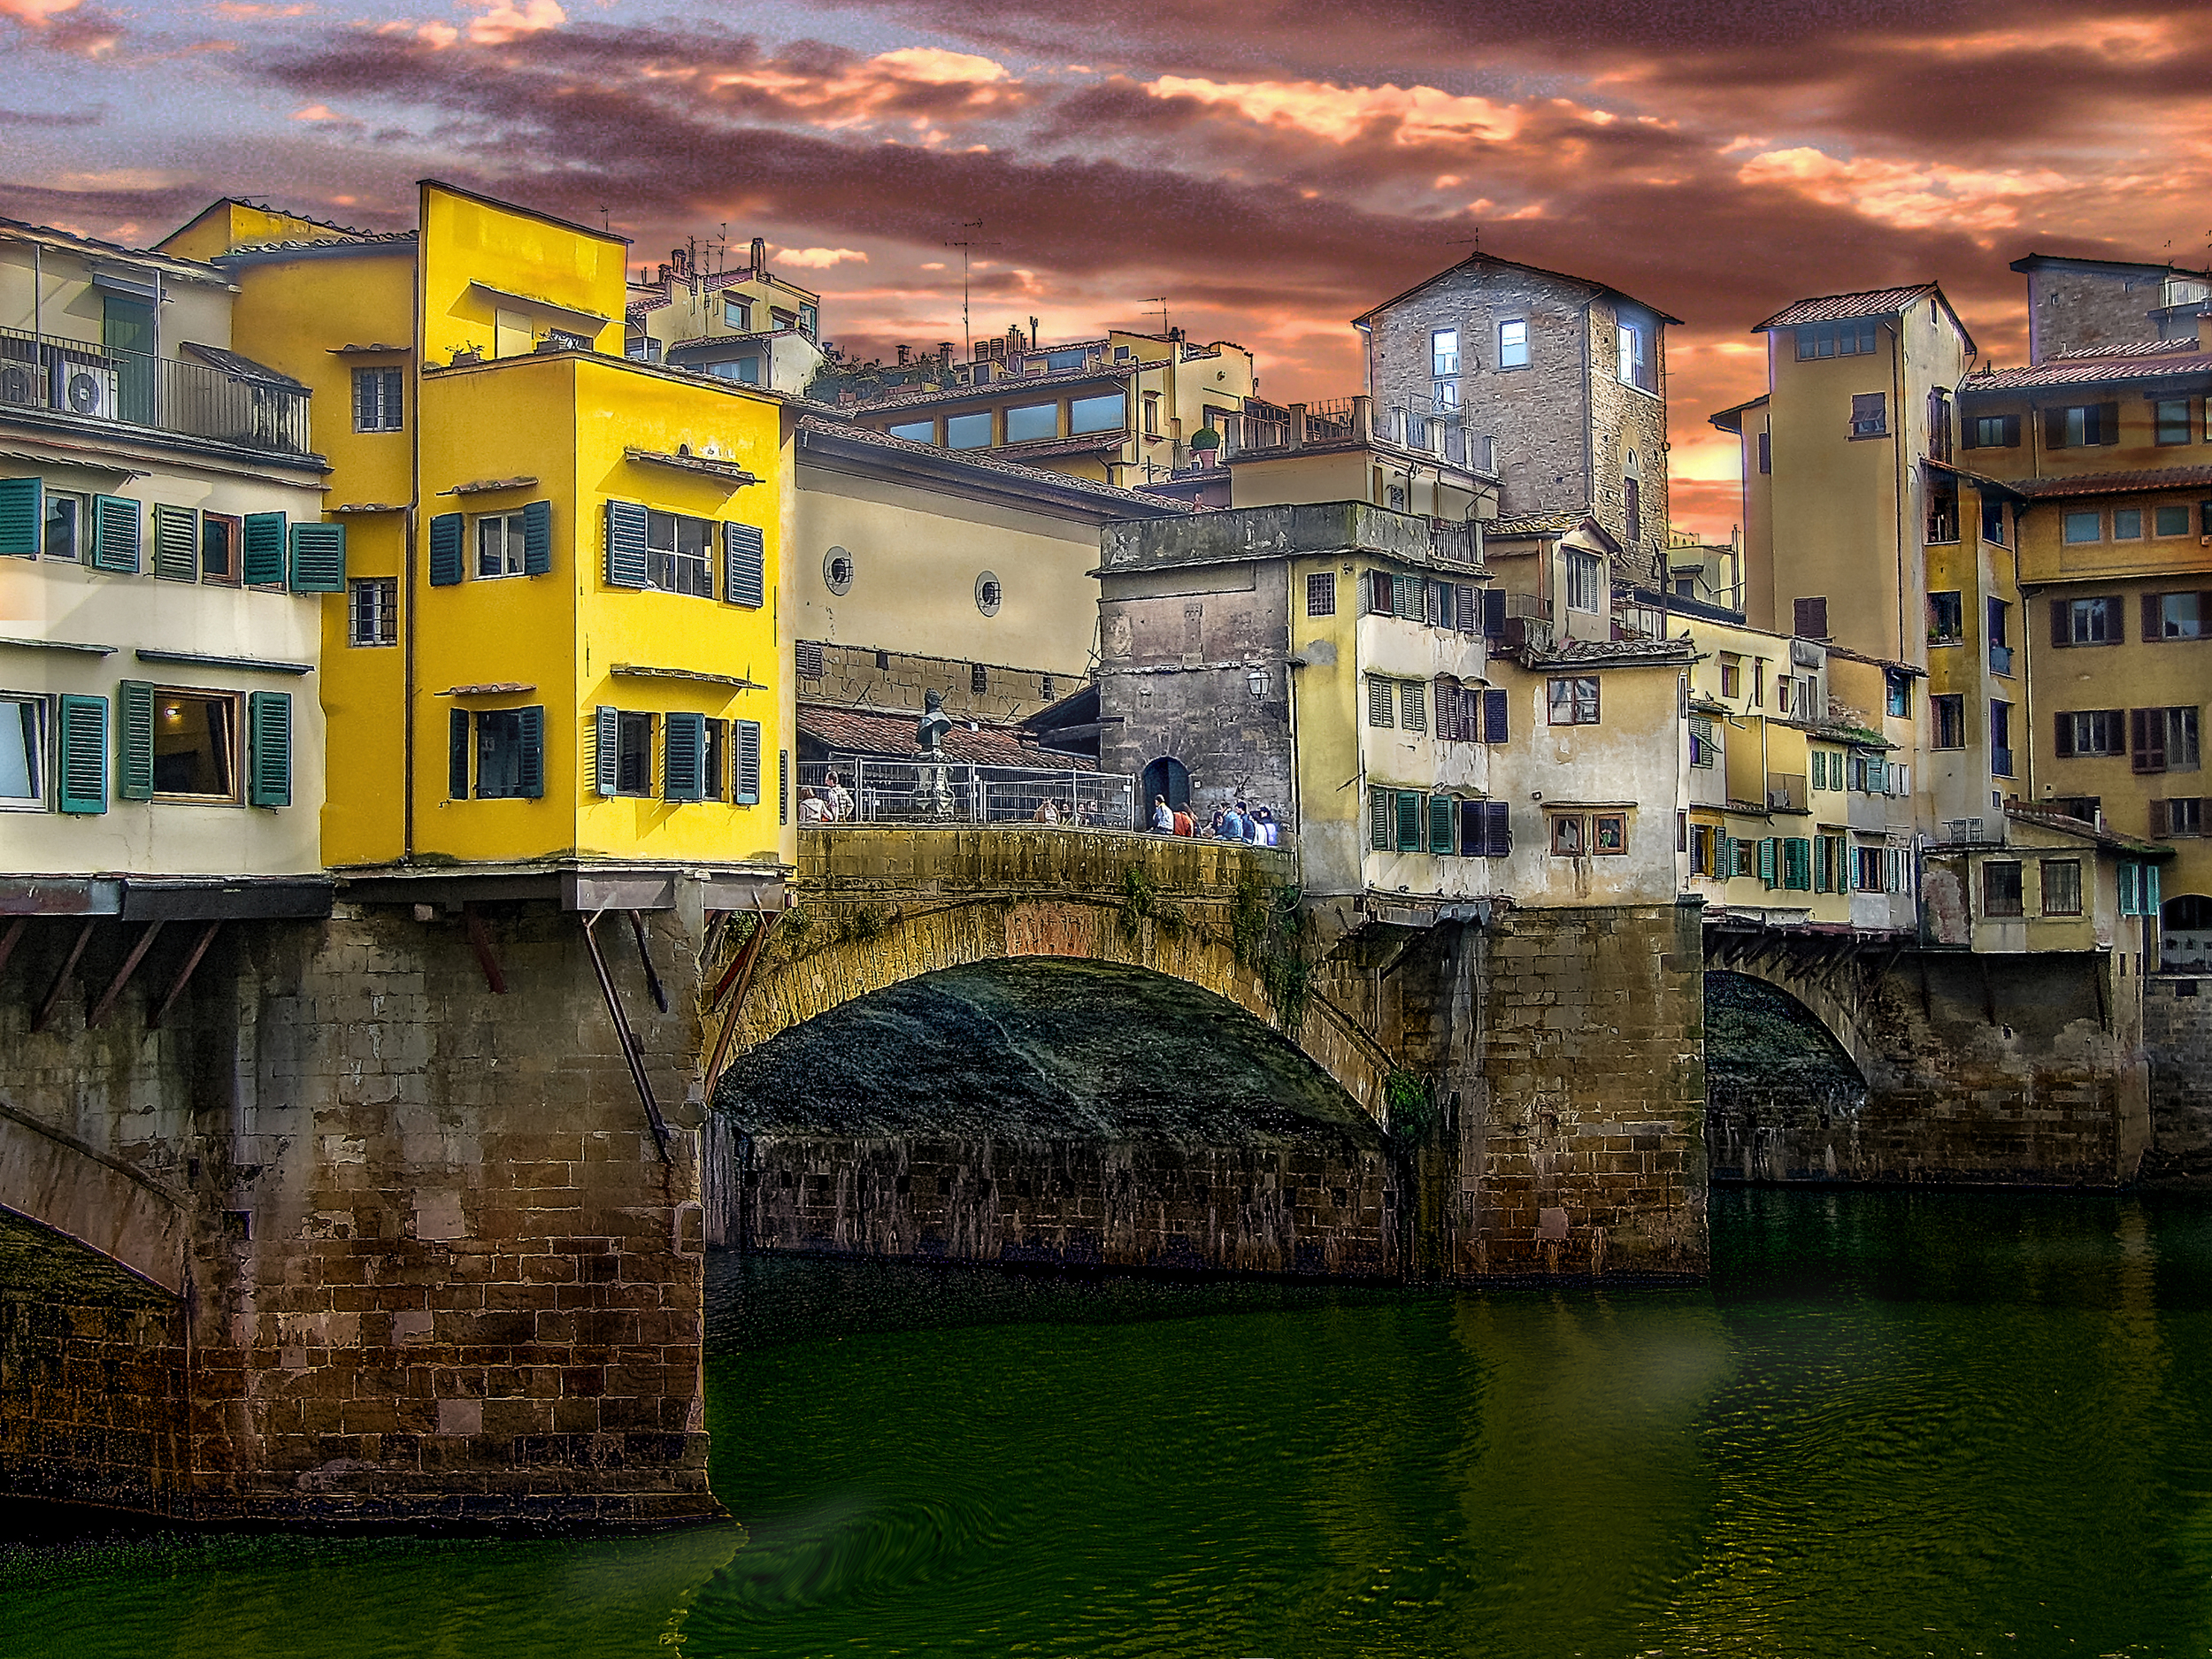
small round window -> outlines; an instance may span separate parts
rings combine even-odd
[[[842,595],[849,591],[854,579],[854,561],[849,552],[841,547],[833,547],[826,552],[823,566],[825,583],[833,594]]]
[[[1003,600],[1001,582],[995,573],[987,571],[979,576],[975,588],[975,598],[979,611],[986,616],[996,615]]]

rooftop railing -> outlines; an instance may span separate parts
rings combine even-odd
[[[45,411],[81,419],[193,435],[247,448],[284,454],[311,454],[308,392],[248,373],[77,340],[0,327],[0,411]]]

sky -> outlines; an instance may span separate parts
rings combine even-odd
[[[2149,8],[2124,0],[1301,0],[1195,5],[1142,0],[765,0],[689,7],[632,0],[0,0],[0,214],[127,242],[153,242],[219,196],[243,196],[370,229],[410,223],[415,179],[434,176],[629,235],[640,266],[682,242],[768,241],[772,269],[824,292],[823,333],[861,358],[959,339],[964,240],[976,335],[1038,317],[1045,341],[1161,323],[1253,349],[1271,401],[1343,396],[1361,389],[1353,316],[1480,248],[1508,258],[1596,279],[1686,320],[1668,339],[1675,522],[1723,538],[1738,515],[1735,449],[1705,418],[1764,389],[1763,346],[1748,328],[1795,297],[1939,280],[1991,363],[2024,360],[2024,280],[2007,267],[2028,251],[2207,265],[2212,233],[2212,1]]]

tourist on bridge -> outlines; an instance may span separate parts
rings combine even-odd
[[[1151,816],[1151,828],[1156,833],[1171,834],[1176,833],[1176,815],[1164,795],[1156,795]]]
[[[824,799],[826,818],[841,822],[851,818],[854,810],[853,798],[836,772],[831,772],[826,775]]]
[[[818,795],[812,787],[802,787],[799,793],[797,820],[800,825],[818,825],[830,820],[828,803]]]
[[[1060,821],[1060,813],[1053,800],[1048,796],[1041,802],[1033,815],[1033,822],[1045,825],[1057,825]]]
[[[1197,829],[1195,820],[1187,809],[1178,809],[1174,812],[1174,833],[1180,837],[1190,838],[1196,836]]]

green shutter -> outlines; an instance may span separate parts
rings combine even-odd
[[[58,701],[59,810],[65,813],[98,814],[107,810],[107,701],[101,697],[64,694]]]
[[[734,719],[732,723],[733,802],[739,805],[758,804],[761,782],[761,726],[756,722]]]
[[[467,710],[457,708],[449,712],[449,796],[455,800],[466,800],[469,794],[471,718]]]
[[[342,593],[346,586],[347,526],[336,522],[306,522],[290,526],[291,560],[291,588],[296,593]]]
[[[153,507],[153,573],[159,579],[185,581],[196,581],[198,572],[198,515],[191,509],[160,503]]]
[[[724,526],[725,554],[725,598],[728,603],[757,609],[764,604],[764,537],[760,528],[730,521]]]
[[[1429,798],[1429,848],[1433,854],[1451,854],[1455,849],[1455,803],[1452,796],[1436,794]]]
[[[288,519],[283,512],[262,512],[244,516],[242,580],[249,586],[283,586],[287,576]]]
[[[40,555],[43,518],[42,480],[35,477],[0,478],[0,555],[36,558]]]
[[[664,716],[664,798],[672,802],[697,802],[704,799],[703,777],[705,734],[703,717],[696,712],[679,712]]]
[[[284,692],[260,691],[249,696],[250,756],[249,803],[256,806],[283,808],[292,804],[292,694]]]
[[[606,504],[604,581],[610,587],[642,589],[649,585],[649,565],[647,549],[647,510],[641,503],[611,499]]]
[[[539,500],[526,503],[522,511],[524,528],[524,574],[533,576],[549,573],[552,567],[552,509],[550,501]]]
[[[1423,849],[1425,822],[1423,797],[1416,792],[1400,791],[1395,794],[1396,850],[1402,852],[1417,852]]]
[[[1765,837],[1758,841],[1758,874],[1763,885],[1770,889],[1776,887],[1779,881],[1776,838]]]
[[[1375,850],[1391,850],[1394,842],[1394,793],[1389,789],[1374,788],[1370,791],[1371,818],[1371,846]]]
[[[118,690],[118,759],[115,797],[125,800],[151,800],[153,794],[153,686],[149,682],[122,680]]]
[[[617,792],[619,781],[619,728],[618,710],[610,705],[598,705],[595,710],[595,773],[596,792],[603,795],[612,795]]]
[[[100,570],[123,573],[136,573],[141,570],[142,504],[133,498],[101,495],[93,496],[92,565]]]
[[[428,526],[428,579],[431,586],[457,585],[463,580],[465,549],[465,518],[461,513],[433,515]]]
[[[539,799],[544,795],[544,710],[541,704],[520,708],[521,739],[518,794],[524,798]]]
[[[1809,890],[1811,887],[1811,842],[1806,838],[1786,838],[1784,842],[1784,884],[1786,887],[1799,890]]]

